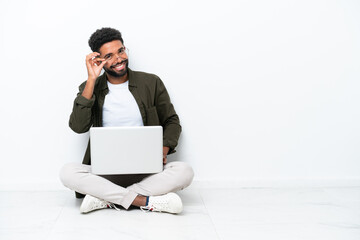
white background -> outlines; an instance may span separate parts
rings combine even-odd
[[[0,92],[1,114],[0,189],[50,189],[63,188],[57,176],[61,165],[71,161],[81,162],[88,138],[87,134],[77,135],[67,126],[78,85],[86,79],[85,57],[90,51],[87,42],[91,34],[98,28],[111,27],[119,29],[130,52],[130,68],[157,74],[165,83],[182,123],[183,131],[177,151],[170,159],[189,162],[194,168],[196,182],[237,183],[244,186],[265,186],[274,184],[360,184],[360,113],[359,109],[360,67],[360,2],[351,0],[271,1],[189,1],[20,1],[0,0]]]

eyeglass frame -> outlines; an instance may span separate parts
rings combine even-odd
[[[111,53],[110,53],[111,55],[109,56],[108,54],[103,57],[103,59],[105,59],[107,61],[111,60],[115,55],[118,55],[116,56],[122,58],[122,57],[125,53],[128,57],[129,53],[129,49],[124,46],[125,47],[122,47],[118,50],[122,50],[122,52],[115,53],[115,54]],[[106,57],[107,56],[109,57]]]

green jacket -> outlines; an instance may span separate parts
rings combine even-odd
[[[176,113],[166,89],[163,83],[159,77],[153,74],[135,71],[128,69],[129,83],[129,89],[138,104],[142,119],[145,126],[152,126],[159,125],[163,127],[163,145],[170,148],[169,154],[175,152],[175,147],[177,146],[179,137],[181,132],[181,128],[178,115]],[[107,78],[105,73],[98,77],[95,83],[94,93],[90,101],[81,95],[86,83],[86,81],[79,86],[79,92],[75,98],[72,112],[70,116],[69,125],[72,130],[77,133],[84,133],[89,131],[90,127],[102,127],[102,109],[106,95],[109,91],[107,84]],[[83,160],[83,164],[91,165],[90,146],[90,139]]]

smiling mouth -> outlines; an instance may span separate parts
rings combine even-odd
[[[116,65],[110,67],[113,69],[117,71],[119,71],[124,70],[126,65],[126,61],[122,61],[122,62],[116,64]]]

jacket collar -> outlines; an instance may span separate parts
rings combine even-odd
[[[106,73],[104,73],[98,78],[97,82],[98,80],[99,89],[103,90],[108,89],[107,80],[107,78]],[[128,69],[128,75],[129,87],[137,87],[136,81],[136,77],[134,72],[129,68]]]

